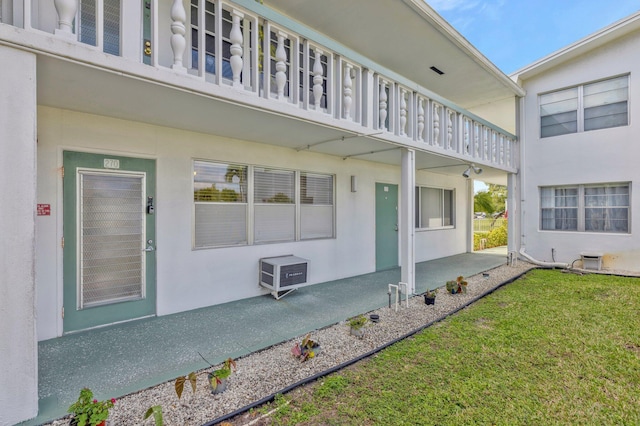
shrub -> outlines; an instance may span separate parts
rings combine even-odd
[[[487,248],[500,246],[507,245],[507,226],[506,221],[502,226],[494,228],[488,233],[487,242]]]

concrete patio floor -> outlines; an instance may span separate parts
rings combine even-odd
[[[228,357],[237,358],[314,330],[337,323],[347,318],[385,306],[388,302],[387,289],[389,283],[397,283],[400,279],[400,268],[393,269],[304,287],[277,301],[269,295],[261,296],[176,314],[131,322],[69,335],[39,343],[39,416],[24,425],[40,424],[64,416],[69,405],[76,400],[80,389],[90,387],[98,399],[118,397],[170,380],[189,372],[207,367],[198,352],[215,365]],[[416,294],[442,286],[446,281],[459,275],[470,276],[506,264],[506,250],[494,250],[490,253],[467,253],[416,264]]]

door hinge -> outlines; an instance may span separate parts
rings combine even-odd
[[[62,319],[64,319],[65,311],[63,306],[62,308],[62,312],[61,313],[62,315]]]
[[[64,166],[63,166],[60,168],[60,172],[61,178],[64,178],[65,170],[64,171]]]
[[[63,236],[61,239],[61,248],[64,248],[65,243],[64,238]]]

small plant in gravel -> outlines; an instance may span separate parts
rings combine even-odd
[[[463,276],[458,276],[456,280],[451,280],[446,282],[446,288],[447,292],[452,294],[461,293],[467,293],[467,287],[468,283],[465,281]]]
[[[68,412],[74,413],[70,424],[76,426],[94,426],[104,424],[109,415],[109,409],[113,407],[116,401],[115,399],[100,401],[93,398],[93,392],[87,388],[83,388],[80,392],[78,400],[69,407]]]
[[[356,330],[360,329],[366,325],[368,321],[367,318],[362,315],[358,315],[358,316],[352,318],[348,320],[348,323],[350,327]]]
[[[232,371],[236,369],[236,363],[231,357],[224,361],[222,367],[209,373],[210,372],[205,371],[198,373],[192,372],[185,376],[179,377],[176,379],[175,386],[175,390],[178,397],[180,399],[183,392],[185,383],[188,381],[191,385],[194,394],[196,391],[197,376],[201,374],[207,374],[209,377],[209,382],[214,393],[223,380],[229,377]],[[203,360],[209,364],[211,368],[215,367],[200,354],[199,354]]]
[[[316,342],[310,338],[310,334],[307,334],[300,343],[296,343],[294,347],[291,350],[292,354],[303,362],[315,357],[319,350],[320,344]]]

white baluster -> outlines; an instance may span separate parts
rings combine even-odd
[[[323,95],[323,69],[321,61],[321,56],[325,53],[316,47],[315,51],[313,71],[313,87],[314,105],[316,110],[320,109],[321,100]]]
[[[244,17],[244,14],[236,10],[232,10],[232,25],[229,37],[231,43],[230,50],[231,57],[230,58],[230,64],[233,76],[233,87],[238,88],[243,88],[242,84],[240,80],[241,74],[243,67],[243,34],[241,28],[241,21]]]
[[[387,103],[386,82],[380,80],[379,104],[379,128],[383,130],[387,130],[386,124],[387,112]]]
[[[418,121],[417,128],[417,140],[423,140],[423,133],[425,125],[425,113],[422,99],[418,99],[418,110],[417,123]]]
[[[436,145],[440,145],[439,141],[440,129],[439,105],[434,103],[433,106],[433,133],[434,137],[433,144]]]
[[[407,103],[405,98],[406,94],[405,89],[400,89],[400,135],[406,136],[407,113]]]
[[[174,57],[174,62],[171,68],[177,71],[186,73],[186,69],[183,65],[183,57],[186,47],[186,42],[185,37],[186,31],[185,27],[186,19],[186,12],[182,2],[182,0],[174,0],[171,10],[171,16],[172,22],[171,27],[172,35],[170,41]]]
[[[447,110],[447,142],[446,146],[447,150],[452,148],[451,141],[452,143],[453,133],[453,122],[452,117],[453,113],[451,110]]]
[[[277,98],[280,100],[286,100],[284,93],[285,86],[286,82],[286,61],[287,59],[285,46],[283,41],[289,36],[285,33],[279,31],[277,35],[277,46],[275,54],[276,63],[275,66],[276,70],[275,77],[277,92]]]
[[[463,121],[464,131],[464,137],[463,135],[464,141],[464,151],[466,154],[470,154],[471,147],[470,146],[469,132],[470,128],[470,124],[469,120],[465,118]]]
[[[54,32],[55,35],[76,39],[76,37],[73,31],[73,22],[77,12],[78,6],[78,0],[53,0],[58,17],[58,27]]]
[[[347,63],[345,65],[343,84],[343,98],[344,118],[350,121],[351,117],[352,93],[352,79],[351,77],[352,65]]]

